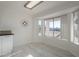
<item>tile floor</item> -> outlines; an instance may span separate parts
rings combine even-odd
[[[60,48],[50,46],[43,43],[31,43],[29,44],[28,44],[24,46],[19,47],[14,49],[12,53],[6,55],[3,57],[74,57],[74,55],[73,55],[69,52],[62,49],[58,49]]]

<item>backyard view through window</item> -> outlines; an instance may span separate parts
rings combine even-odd
[[[41,36],[42,35],[41,32],[44,32],[44,34],[42,34],[47,37],[52,37],[61,38],[61,18],[59,17],[57,18],[52,19],[44,20],[44,22],[43,22],[40,20],[38,21],[38,25],[39,31],[38,36]],[[41,27],[44,27],[44,30],[42,30],[43,28]],[[41,24],[43,23],[44,25]]]
[[[61,38],[61,18],[53,18],[55,19],[51,19],[45,20],[45,36],[49,36],[54,37]]]
[[[45,29],[44,27],[45,32],[45,36],[53,36],[53,27],[54,29],[53,24],[53,19],[49,19],[51,20],[45,20],[45,27],[44,25]]]
[[[61,38],[61,18],[55,18],[54,21],[54,28],[53,29],[54,33],[54,37]]]

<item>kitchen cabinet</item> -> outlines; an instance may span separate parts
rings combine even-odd
[[[0,56],[5,55],[9,53],[11,53],[11,52],[13,49],[13,35],[3,35],[1,36],[0,37]]]

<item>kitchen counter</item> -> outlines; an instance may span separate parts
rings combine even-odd
[[[0,36],[12,35],[15,35],[13,34],[0,34]]]
[[[15,34],[11,33],[11,31],[0,31],[0,36],[10,35],[14,35]]]

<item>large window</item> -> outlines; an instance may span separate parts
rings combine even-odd
[[[38,34],[39,36],[42,36],[42,35],[46,37],[55,37],[62,40],[61,40],[70,41],[73,43],[77,45],[79,45],[79,11],[73,12],[72,15],[67,14],[60,17],[56,17],[56,18],[50,18],[50,19],[47,19],[46,20],[45,19],[42,21],[41,20],[38,21],[38,29],[39,29]],[[72,17],[73,14],[73,17]],[[62,36],[62,39],[61,36]],[[61,19],[63,19],[61,20]],[[61,23],[61,22],[63,22]],[[70,33],[70,32],[72,32]],[[70,16],[71,16],[71,17]],[[70,17],[70,18],[69,17]],[[72,18],[71,18],[72,17]],[[71,21],[70,20],[71,20]],[[71,30],[71,31],[70,31]],[[70,39],[71,38],[71,39]]]
[[[53,24],[53,19],[49,19],[51,20],[45,20],[45,27],[44,25],[45,28],[44,29],[45,33],[44,31],[46,37],[47,35],[48,37],[51,36],[53,36],[53,27],[54,29]]]
[[[61,18],[55,18],[54,21],[54,29],[53,27],[54,33],[54,37],[61,38]]]
[[[73,24],[74,26],[73,25],[74,29],[74,37],[72,41],[74,44],[79,45],[79,12],[74,12],[73,15],[74,19],[73,17]]]
[[[61,38],[61,18],[59,17],[60,18],[49,19],[44,21],[45,23],[45,29],[44,27],[45,31],[45,36],[50,37],[54,37]]]

